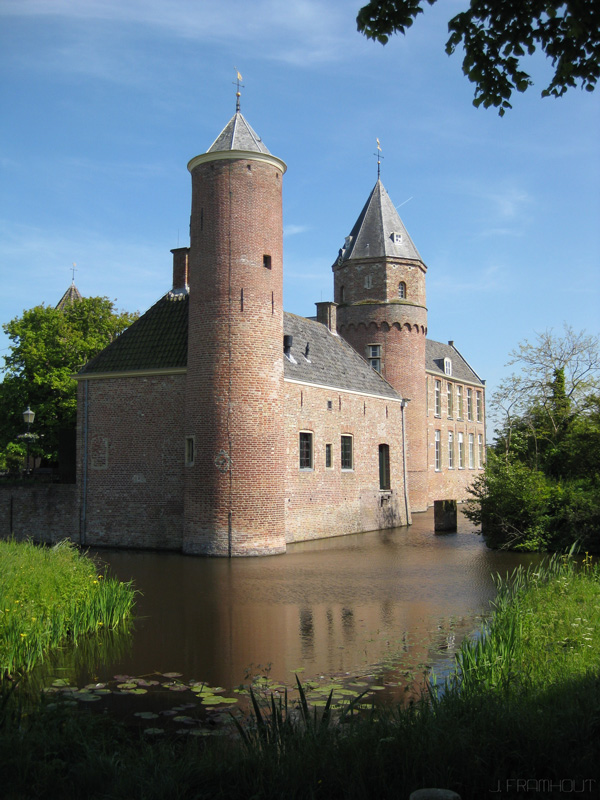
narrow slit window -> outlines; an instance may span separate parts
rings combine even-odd
[[[185,462],[186,466],[193,466],[195,458],[195,439],[192,435],[185,438]]]
[[[264,253],[263,258],[263,267],[270,270],[272,266],[271,261],[271,256]]]
[[[390,490],[391,486],[390,479],[390,463],[389,444],[379,444],[379,470],[380,490]]]
[[[332,443],[326,443],[325,448],[325,465],[326,469],[331,469],[333,466],[332,447]]]

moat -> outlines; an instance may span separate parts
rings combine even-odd
[[[251,674],[268,673],[273,679],[292,683],[295,671],[304,676],[356,674],[392,669],[392,663],[410,670],[423,663],[435,665],[440,673],[447,667],[460,640],[478,627],[481,615],[487,613],[494,593],[493,574],[511,572],[517,565],[539,559],[539,555],[527,555],[489,550],[462,514],[457,534],[433,534],[433,512],[414,515],[413,526],[293,545],[284,556],[242,559],[207,559],[176,554],[93,550],[120,580],[133,580],[139,592],[134,633],[73,674],[66,651],[63,664],[80,685],[90,680],[108,680],[116,674],[143,675],[177,671],[187,680],[195,679],[226,687],[237,686]]]

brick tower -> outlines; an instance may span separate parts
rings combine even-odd
[[[183,552],[222,556],[268,555],[285,552],[284,505],[283,349],[282,266],[282,178],[287,166],[269,152],[237,107],[236,113],[207,152],[189,161],[192,184],[189,267],[189,321],[185,419],[186,450]]]
[[[406,412],[408,477],[412,511],[427,509],[428,474],[427,470],[426,403],[426,379],[425,366],[427,319],[425,280],[426,268],[379,178],[332,268],[334,273],[334,298],[337,304],[337,331],[409,401]]]

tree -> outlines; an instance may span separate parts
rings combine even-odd
[[[115,310],[113,304],[107,297],[82,298],[61,308],[48,307],[41,305],[27,311],[2,326],[11,341],[9,354],[5,356],[5,375],[0,387],[0,450],[4,450],[10,442],[18,442],[23,430],[23,412],[28,405],[36,412],[35,430],[41,437],[35,441],[35,453],[52,461],[56,461],[60,430],[74,426],[76,415],[76,383],[72,376],[86,363],[132,323],[139,315]]]
[[[511,105],[509,101],[514,90],[523,92],[533,83],[521,66],[523,57],[534,53],[538,46],[554,65],[554,76],[541,95],[560,97],[570,88],[580,85],[588,91],[593,91],[600,76],[600,4],[595,0],[471,0],[469,8],[453,17],[448,24],[450,36],[446,44],[446,52],[451,55],[462,42],[464,49],[463,72],[475,85],[474,106],[498,107],[501,117]],[[359,11],[357,18],[358,31],[386,45],[391,34],[399,32],[404,34],[423,10],[423,0],[372,0]],[[438,0],[426,0],[432,6]]]

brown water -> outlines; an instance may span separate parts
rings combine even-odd
[[[295,671],[305,678],[322,675],[361,674],[380,668],[413,669],[418,663],[436,664],[442,672],[463,636],[476,630],[495,593],[492,577],[497,572],[503,574],[538,557],[489,550],[467,520],[460,516],[458,533],[434,535],[432,512],[415,515],[413,526],[293,545],[284,556],[242,559],[206,559],[178,554],[101,550],[96,554],[120,580],[133,580],[140,593],[133,636],[79,669],[78,681],[105,680],[119,673],[138,676],[177,671],[187,680],[195,679],[230,688],[240,683],[250,674],[268,672],[271,678],[291,683]]]

